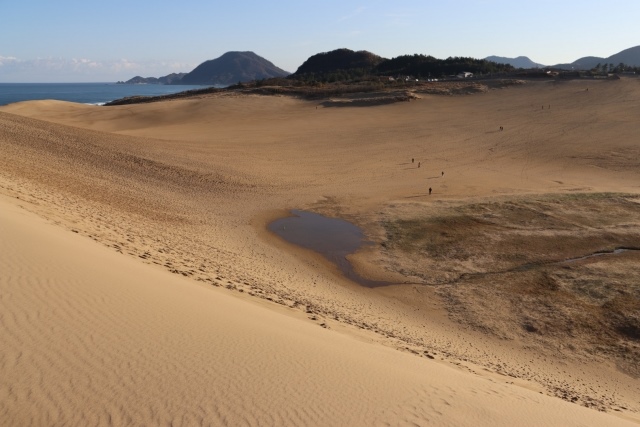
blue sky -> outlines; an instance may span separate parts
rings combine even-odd
[[[49,0],[0,0],[0,82],[104,82],[128,79],[136,75],[159,77],[174,72],[188,72],[203,61],[216,58],[228,51],[253,51],[283,69],[293,72],[311,55],[343,47],[355,50],[367,50],[387,58],[405,54],[421,53],[437,57],[466,56],[481,58],[491,55],[511,57],[522,55],[547,65],[574,60],[589,55],[605,57],[640,44],[640,31],[637,21],[640,16],[640,0],[581,1],[541,0],[526,2],[500,0],[418,1],[414,0],[398,1],[287,1],[271,2],[247,0],[240,2],[195,1]]]

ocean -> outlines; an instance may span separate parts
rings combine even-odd
[[[201,89],[207,86],[177,85],[135,85],[108,83],[0,83],[0,106],[22,101],[52,99],[79,103],[101,105],[108,102],[125,97],[139,95],[153,96],[170,94],[195,89]]]

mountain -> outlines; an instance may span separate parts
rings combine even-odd
[[[571,63],[559,64],[552,66],[552,68],[557,68],[569,70],[589,70],[595,67],[599,63],[609,63],[608,59],[606,58],[590,56],[582,57]]]
[[[486,60],[461,57],[450,57],[444,60],[429,56],[415,54],[399,56],[391,59],[386,59],[367,51],[354,51],[343,48],[327,52],[319,53],[308,58],[291,77],[295,79],[310,82],[318,82],[360,81],[383,76],[403,76],[404,81],[417,78],[440,77],[455,75],[464,71],[480,75],[502,73],[514,70],[510,64],[501,64]]]
[[[638,67],[640,66],[640,46],[634,46],[636,47],[629,48],[610,56],[606,58],[589,56],[578,59],[572,63],[555,65],[554,68],[584,70],[589,70],[596,67],[599,64],[613,64],[616,66],[621,63],[629,66]]]
[[[640,46],[636,46],[624,50],[607,58],[607,62],[616,65],[623,63],[630,66],[636,67],[640,66]]]
[[[385,59],[367,51],[354,51],[344,48],[327,52],[319,53],[308,58],[298,69],[293,75],[296,76],[313,73],[320,74],[358,69],[371,70]]]
[[[227,52],[218,58],[206,61],[196,67],[194,70],[182,77],[179,84],[200,85],[229,85],[241,82],[277,77],[283,77],[289,75],[290,73],[279,68],[269,61],[259,56],[252,52]]]
[[[530,69],[533,68],[544,68],[545,65],[534,62],[526,56],[519,56],[515,58],[502,57],[498,56],[490,56],[483,59],[501,64],[508,64],[516,68]]]
[[[622,51],[606,58],[592,56],[588,56],[580,58],[571,63],[563,63],[554,65],[550,67],[571,70],[590,70],[594,68],[599,64],[614,64],[615,67],[621,63],[629,66],[636,67],[640,67],[640,46],[636,46]],[[491,61],[505,64],[509,64],[517,68],[546,68],[547,66],[533,62],[527,56],[520,56],[516,58],[511,58],[495,56],[490,56],[484,59]]]
[[[137,76],[125,82],[119,81],[118,84],[176,84],[226,86],[236,83],[275,77],[283,77],[291,74],[279,68],[267,60],[251,52],[227,52],[217,59],[205,61],[189,73],[174,73],[158,78]]]
[[[137,76],[125,82],[116,82],[122,84],[164,84],[169,85],[174,84],[178,84],[182,78],[187,73],[172,73],[170,74],[159,78],[151,77],[146,77]]]

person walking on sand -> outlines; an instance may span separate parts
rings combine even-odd
[[[444,176],[444,172],[442,170],[441,175],[442,178]]]
[[[414,163],[414,158],[411,159],[412,163]]]
[[[418,163],[418,168],[420,168],[421,164],[421,162]]]
[[[430,187],[429,187],[429,194],[430,196],[432,192],[432,188]]]

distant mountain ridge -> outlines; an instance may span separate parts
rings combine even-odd
[[[557,64],[550,67],[568,70],[588,70],[594,68],[598,63],[609,62],[607,58],[596,57],[592,56],[586,56],[578,59],[571,63],[565,63]]]
[[[640,46],[635,46],[612,55],[606,58],[593,56],[588,56],[580,58],[570,63],[562,63],[550,66],[537,63],[524,56],[520,56],[516,58],[512,58],[496,56],[489,56],[484,59],[503,64],[509,64],[517,68],[556,68],[570,70],[590,70],[594,68],[599,64],[612,64],[616,66],[622,63],[628,66],[635,67],[640,67]]]
[[[177,84],[186,73],[173,73],[159,78],[151,77],[146,77],[137,76],[125,82],[117,82],[123,84],[162,84],[166,85]]]
[[[224,54],[216,59],[205,61],[189,73],[174,73],[158,78],[137,76],[119,84],[169,84],[200,85],[226,86],[240,82],[245,82],[276,77],[285,77],[291,73],[279,68],[269,61],[252,52],[236,52],[232,51]]]
[[[483,59],[501,64],[508,64],[516,68],[522,68],[526,69],[535,68],[544,68],[545,65],[535,62],[525,56],[519,56],[515,58],[502,57],[498,56],[490,56]]]
[[[292,74],[279,68],[269,61],[252,52],[228,52],[216,59],[205,61],[189,73],[174,73],[158,78],[137,76],[123,83],[130,84],[176,84],[226,86],[241,82],[285,77],[290,75],[294,78],[309,81],[338,81],[347,78],[360,78],[367,75],[412,75],[426,77],[456,74],[462,71],[469,71],[479,75],[508,72],[510,67],[517,68],[555,68],[571,70],[592,70],[600,64],[602,70],[614,68],[621,64],[632,67],[640,67],[640,46],[635,46],[605,58],[590,56],[580,58],[571,63],[548,66],[535,62],[523,55],[515,58],[489,56],[482,60],[476,60],[472,58],[457,57],[441,60],[425,55],[405,55],[390,59],[386,59],[367,51],[354,51],[344,48],[312,55]]]
[[[636,46],[624,50],[606,58],[590,56],[580,58],[571,63],[554,65],[553,68],[581,70],[589,70],[594,68],[599,64],[612,64],[616,66],[621,63],[623,63],[628,66],[636,67],[640,67],[640,46]]]

